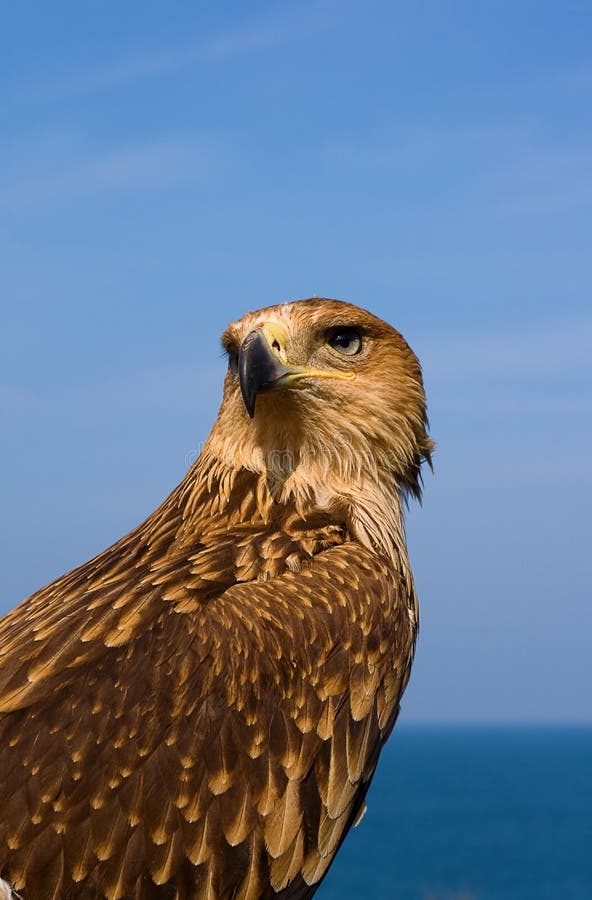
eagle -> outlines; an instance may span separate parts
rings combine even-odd
[[[431,454],[421,370],[417,358],[399,332],[369,312],[343,301],[312,298],[251,311],[228,327],[221,338],[228,360],[221,410],[199,456],[171,495],[140,525],[104,552],[30,596],[0,621],[0,894],[32,900],[301,900],[313,897],[351,826],[361,818],[379,754],[394,725],[410,673],[418,625],[418,606],[405,541],[403,512],[408,498],[421,495],[421,467]]]

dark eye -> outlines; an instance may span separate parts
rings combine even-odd
[[[229,371],[235,376],[238,372],[238,354],[228,351],[228,363]]]
[[[358,354],[362,347],[362,337],[357,329],[350,327],[339,327],[332,330],[327,337],[327,343],[335,350],[341,354],[348,356],[352,356]]]

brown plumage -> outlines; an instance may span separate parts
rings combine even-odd
[[[202,453],[177,489],[143,524],[99,556],[31,596],[0,622],[0,876],[27,900],[110,898],[202,900],[299,900],[313,895],[351,825],[359,818],[381,747],[393,727],[411,666],[417,625],[417,604],[404,541],[402,506],[407,492],[419,496],[420,463],[430,455],[420,365],[400,334],[374,316],[344,302],[313,299],[252,312],[228,328],[222,339],[230,358],[220,413]]]

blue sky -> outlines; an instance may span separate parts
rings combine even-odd
[[[409,516],[409,541],[421,598],[422,628],[415,668],[404,706],[405,720],[591,720],[589,642],[592,629],[590,526],[592,503],[592,278],[592,8],[585,2],[392,2],[369,0],[225,3],[59,2],[5,5],[0,32],[0,102],[3,139],[0,145],[0,349],[2,609],[105,547],[150,512],[178,481],[215,417],[223,374],[218,338],[226,323],[252,307],[315,294],[349,299],[384,317],[404,333],[422,360],[436,441],[435,475],[426,474],[424,507]]]

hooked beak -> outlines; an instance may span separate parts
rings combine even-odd
[[[243,342],[239,352],[238,363],[239,382],[244,402],[249,415],[253,419],[257,394],[263,390],[279,387],[285,377],[292,374],[294,370],[287,368],[273,350],[266,337],[264,329],[259,329],[250,332]]]
[[[238,376],[243,399],[250,418],[254,418],[256,399],[259,392],[286,387],[297,387],[303,379],[318,378],[325,378],[348,380],[355,378],[355,373],[294,367],[287,366],[286,345],[289,338],[280,323],[268,322],[248,334],[241,345],[238,358]]]

